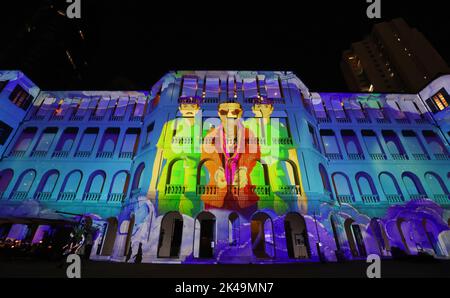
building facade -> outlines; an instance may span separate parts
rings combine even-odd
[[[383,22],[375,25],[371,34],[361,41],[353,43],[350,50],[345,51],[342,57],[341,68],[348,86],[352,92],[388,92],[417,93],[438,76],[449,73],[449,68],[447,64],[422,33],[411,27],[402,19],[395,19],[388,22]]]
[[[450,257],[450,119],[449,108],[450,76],[443,76],[432,82],[418,94],[326,93],[311,92],[292,72],[212,71],[189,71],[169,72],[148,91],[99,92],[93,91],[42,91],[19,72],[0,72],[0,91],[2,131],[0,171],[0,238],[35,243],[58,235],[81,222],[89,222],[92,227],[93,244],[90,259],[124,262],[128,257],[141,253],[145,263],[281,263],[364,258],[371,253],[390,258],[395,249],[414,255],[424,251],[436,257]]]

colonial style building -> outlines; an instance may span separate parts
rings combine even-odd
[[[19,71],[0,71],[0,155],[0,238],[35,243],[62,235],[67,229],[81,222],[91,222],[94,244],[90,257],[97,260],[125,261],[127,255],[142,252],[144,262],[211,263],[280,263],[365,258],[369,253],[391,258],[394,249],[413,255],[423,251],[437,257],[450,257],[450,112],[449,108],[450,76],[443,76],[432,82],[418,94],[312,93],[292,72],[214,71],[177,71],[168,73],[148,91],[43,91]]]

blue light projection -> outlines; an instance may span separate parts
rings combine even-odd
[[[418,94],[312,93],[293,73],[272,71],[178,71],[168,73],[148,91],[41,91],[20,72],[0,72],[0,102],[4,108],[0,118],[14,132],[0,136],[5,139],[0,164],[0,238],[37,243],[62,226],[89,225],[94,241],[91,259],[122,261],[142,250],[143,262],[174,263],[282,263],[345,259],[356,260],[373,253],[388,258],[400,250],[412,255],[424,252],[439,257],[450,257],[450,198],[449,109],[445,107],[450,86],[450,76],[438,78]],[[32,106],[24,109],[25,100],[32,100]]]

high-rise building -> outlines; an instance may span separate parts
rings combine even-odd
[[[450,75],[440,77],[415,94],[331,93],[312,92],[291,72],[267,71],[170,71],[148,91],[42,91],[20,72],[0,72],[0,155],[0,241],[11,240],[16,245],[27,244],[57,246],[71,228],[80,226],[94,246],[84,252],[93,260],[126,261],[126,255],[142,252],[143,262],[168,263],[280,263],[361,258],[370,254],[388,257],[400,251],[413,255],[425,252],[438,257],[448,257],[450,253],[450,110],[449,105]]]
[[[429,83],[440,75],[449,73],[450,69],[447,64],[422,33],[408,25],[404,20],[399,18],[391,21],[377,24],[373,27],[372,33],[363,40],[352,44],[351,49],[344,52],[341,63],[341,68],[348,86],[352,92],[397,92],[416,93]]]

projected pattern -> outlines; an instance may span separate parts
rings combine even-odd
[[[127,254],[135,255],[141,246],[144,262],[227,263],[276,263],[346,259],[357,259],[373,253],[388,257],[400,249],[409,255],[424,252],[437,256],[449,256],[450,180],[448,92],[450,77],[442,76],[416,95],[323,93],[310,92],[296,76],[287,72],[184,71],[168,73],[147,92],[64,92],[41,91],[20,72],[0,72],[0,100],[4,108],[0,113],[4,143],[0,148],[4,157],[0,163],[0,237],[35,243],[81,220],[92,224],[94,243],[91,259],[125,261]]]

